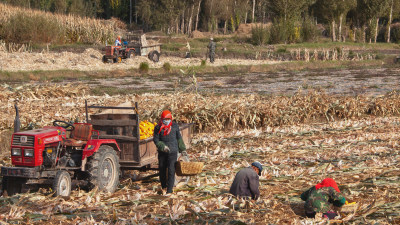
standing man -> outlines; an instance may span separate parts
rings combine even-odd
[[[175,163],[177,162],[178,152],[182,152],[186,151],[186,147],[182,138],[179,128],[178,124],[172,122],[172,115],[170,111],[164,110],[161,115],[160,122],[156,125],[154,129],[153,140],[156,146],[158,151],[159,171],[160,180],[162,189],[167,189],[167,194],[173,193],[173,189],[175,180]]]
[[[210,61],[212,63],[214,63],[215,59],[215,55],[216,43],[214,42],[212,37],[211,36],[210,41],[207,47],[208,48]]]
[[[261,163],[257,162],[253,162],[250,167],[244,168],[239,171],[236,175],[229,192],[233,195],[238,197],[245,198],[250,198],[254,200],[258,199],[260,195],[259,186],[259,176],[261,176],[262,167]]]

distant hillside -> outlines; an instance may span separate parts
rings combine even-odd
[[[104,43],[112,40],[122,23],[118,20],[102,20],[89,18],[85,18],[69,15],[56,14],[35,10],[10,6],[0,3],[0,33],[0,39],[1,39],[7,42],[20,43],[30,43],[34,44],[45,43],[61,44],[68,43],[86,43],[90,44],[99,43]]]

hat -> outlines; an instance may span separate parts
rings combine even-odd
[[[211,37],[210,39],[212,42],[213,38],[213,37]]]
[[[254,166],[259,169],[259,174],[257,175],[261,176],[262,168],[263,170],[261,163],[259,162],[254,162],[250,165]]]
[[[168,110],[164,110],[161,115],[161,120],[166,119],[171,119],[172,121],[172,115],[170,111]]]

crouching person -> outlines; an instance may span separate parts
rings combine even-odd
[[[341,194],[339,189],[335,181],[331,178],[326,178],[320,183],[309,189],[301,194],[301,198],[305,203],[305,210],[306,216],[310,218],[315,218],[316,213],[322,213],[322,216],[329,219],[333,219],[337,216],[336,212],[330,210],[330,204],[332,203],[335,207],[340,207],[344,205],[346,201],[345,197]]]
[[[251,166],[246,168],[241,169],[236,175],[232,184],[229,192],[233,195],[240,198],[246,198],[255,200],[259,198],[260,194],[259,187],[259,176],[261,176],[262,166],[259,162],[253,162]]]

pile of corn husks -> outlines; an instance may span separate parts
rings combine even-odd
[[[123,178],[119,189],[113,194],[99,193],[96,189],[89,192],[74,190],[69,198],[51,197],[51,191],[45,189],[35,192],[0,198],[0,220],[9,223],[41,224],[46,223],[99,224],[254,224],[327,224],[322,219],[304,219],[303,203],[299,196],[303,191],[327,177],[332,177],[337,181],[342,192],[348,200],[358,202],[358,208],[353,213],[343,214],[337,219],[346,223],[387,224],[400,223],[400,173],[399,156],[400,119],[396,117],[400,106],[398,93],[393,93],[375,98],[359,97],[334,97],[319,93],[300,94],[290,97],[281,96],[267,97],[252,95],[207,96],[188,93],[178,93],[165,95],[151,94],[120,96],[91,96],[85,86],[70,85],[40,86],[29,84],[20,86],[0,86],[0,111],[3,116],[0,120],[2,150],[1,165],[10,165],[7,144],[14,118],[13,104],[17,99],[23,128],[49,126],[54,119],[84,121],[84,100],[88,99],[89,105],[117,105],[124,102],[139,102],[139,112],[142,118],[155,121],[163,109],[170,108],[178,121],[196,123],[198,131],[208,133],[196,133],[192,141],[192,149],[188,150],[192,160],[204,161],[205,165],[203,173],[191,179],[187,185],[182,184],[175,188],[173,196],[168,197],[157,194],[159,183],[157,179],[133,181]],[[227,193],[237,170],[250,165],[251,161],[260,161],[265,168],[260,178],[261,190],[261,199],[255,202],[238,201]]]

